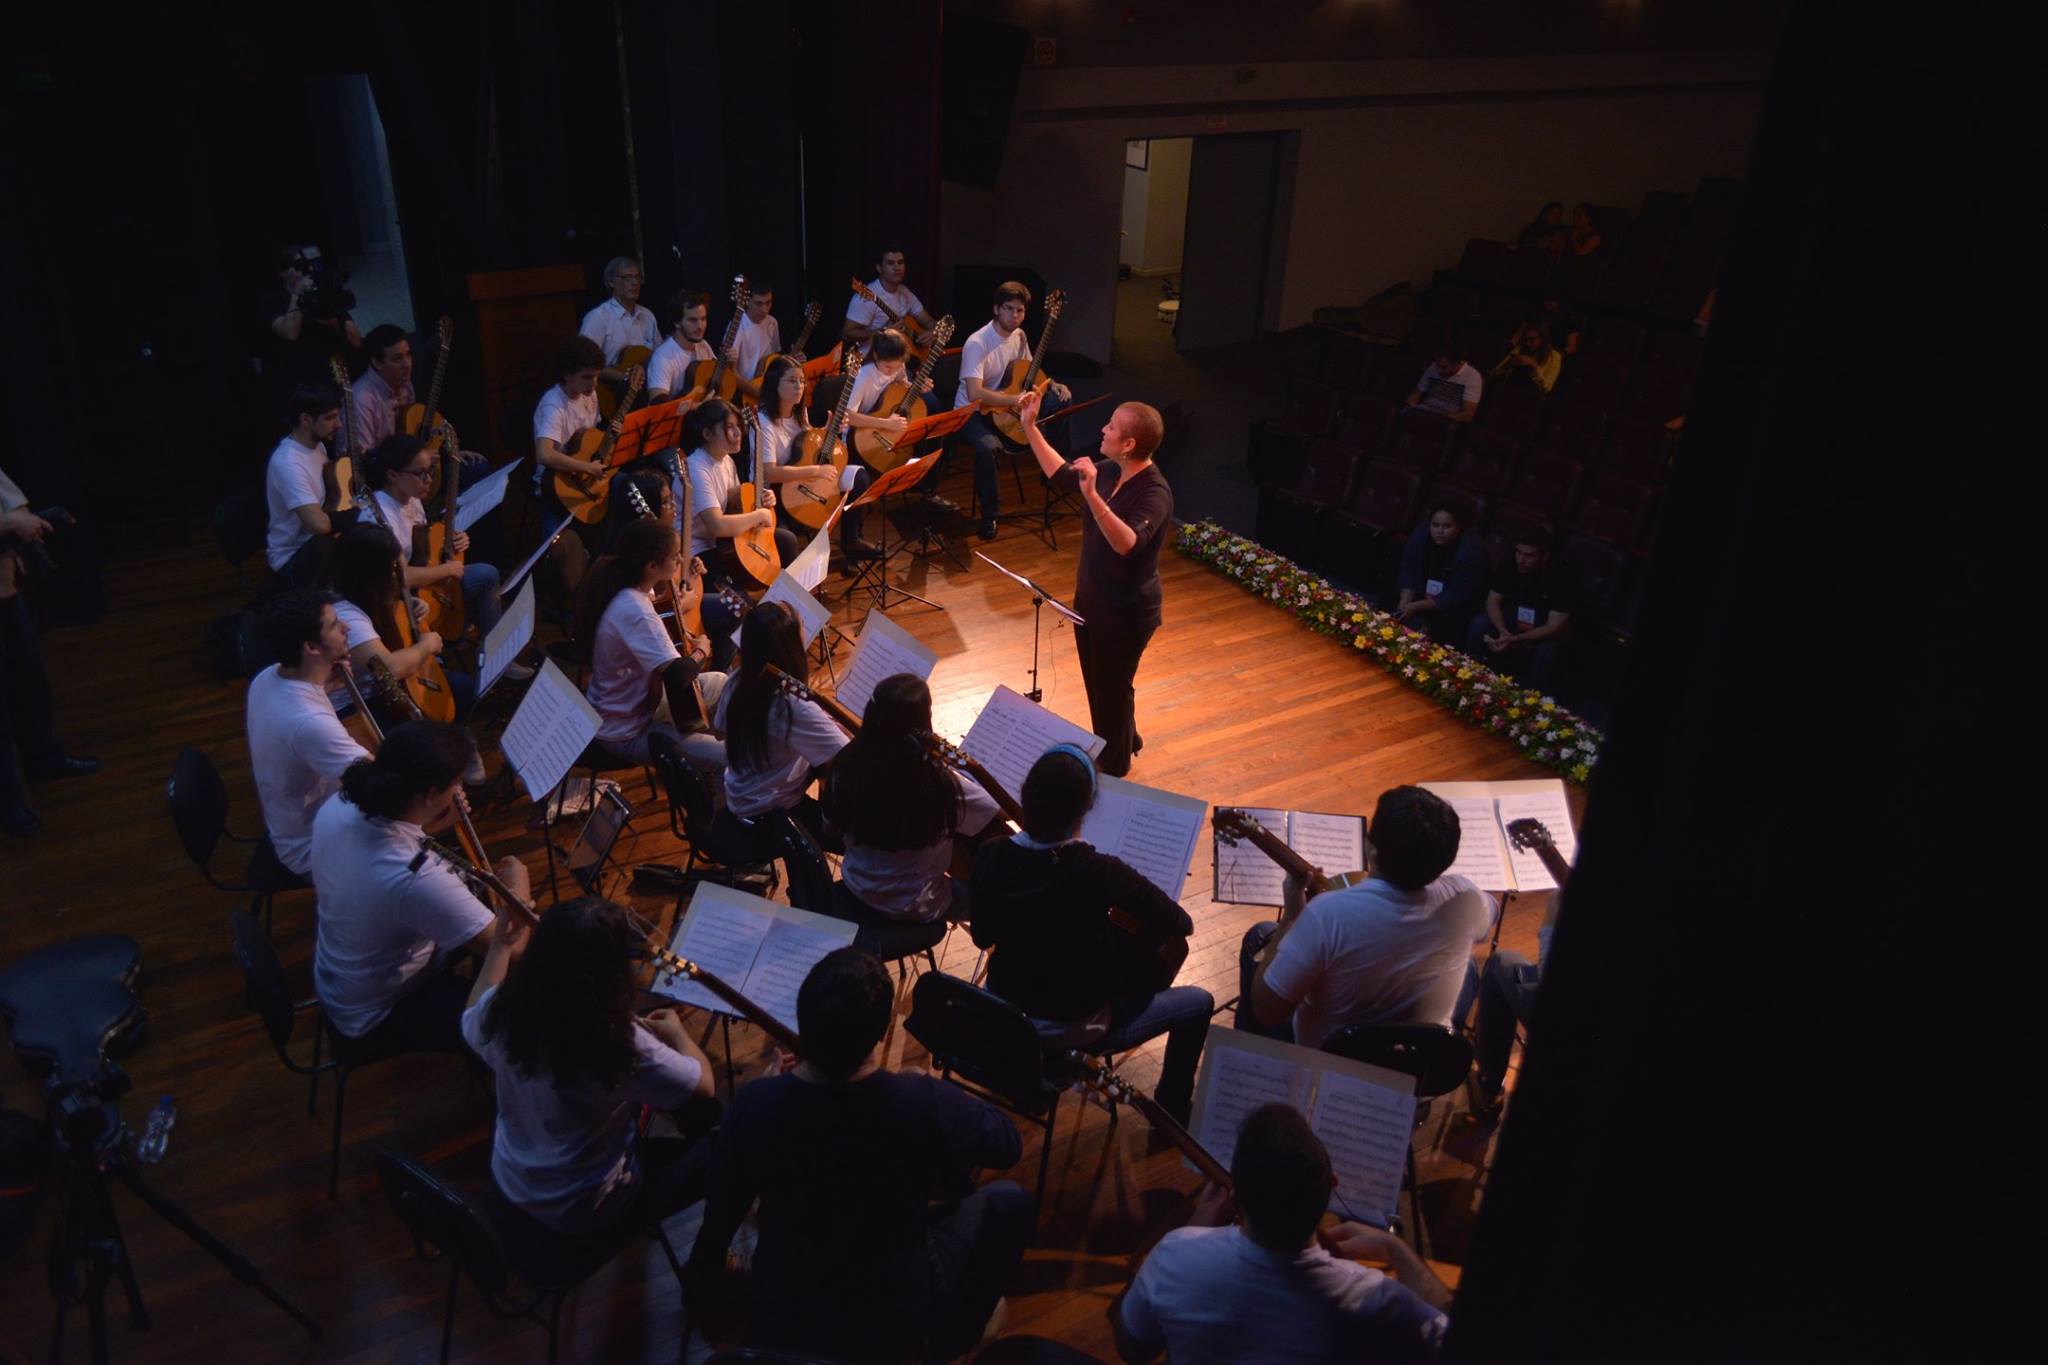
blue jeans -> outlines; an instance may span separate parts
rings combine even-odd
[[[1257,957],[1278,930],[1277,920],[1257,923],[1248,930],[1241,944],[1240,957],[1240,992],[1233,1025],[1239,1030],[1288,1042],[1295,1042],[1291,1013],[1271,1028],[1261,1027],[1254,1014],[1251,1006],[1252,986],[1257,970]]]
[[[467,617],[475,625],[480,639],[487,635],[503,615],[503,603],[499,593],[501,575],[496,566],[488,563],[465,563],[461,582]]]
[[[939,1205],[928,1214],[926,1237],[933,1305],[928,1327],[928,1355],[949,1360],[973,1349],[1005,1286],[1017,1268],[1037,1224],[1036,1199],[1014,1182],[1003,1180],[984,1185],[950,1209]]]
[[[1553,687],[1559,670],[1562,637],[1555,637],[1530,645],[1519,645],[1497,652],[1487,647],[1484,638],[1495,630],[1490,618],[1483,609],[1472,621],[1466,635],[1465,652],[1496,671],[1511,676],[1528,688],[1546,692]]]
[[[1133,1015],[1113,1022],[1108,1034],[1086,1050],[1097,1055],[1125,1052],[1165,1033],[1167,1044],[1162,1074],[1153,1094],[1158,1103],[1183,1124],[1188,1121],[1198,1062],[1215,1003],[1212,994],[1202,987],[1177,986],[1158,992]]]
[[[1012,449],[985,414],[977,413],[960,428],[958,440],[968,446],[973,456],[975,497],[978,518],[993,519],[1001,514],[998,476],[998,458],[1005,449]],[[1065,400],[1057,399],[1048,388],[1041,402],[1041,423],[1049,423],[1056,412],[1067,405]]]

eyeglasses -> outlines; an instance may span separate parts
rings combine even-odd
[[[432,478],[434,469],[430,466],[425,468],[406,467],[399,472],[424,481]]]

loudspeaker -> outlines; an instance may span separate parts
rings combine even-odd
[[[1021,28],[948,10],[943,33],[940,176],[988,190],[996,187],[1021,67],[1029,47],[1029,35]]]

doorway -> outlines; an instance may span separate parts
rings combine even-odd
[[[324,244],[349,276],[348,288],[356,295],[354,316],[364,333],[378,323],[392,323],[413,332],[415,320],[384,128],[368,77],[360,73],[308,78],[306,92],[316,160],[325,192],[328,239]]]
[[[1116,310],[1113,325],[1113,342],[1119,364],[1141,363],[1155,352],[1162,355],[1172,352],[1172,324],[1178,306],[1193,138],[1182,137],[1134,140],[1125,143],[1123,200]]]
[[[1256,340],[1272,321],[1283,271],[1294,134],[1282,133],[1195,137],[1190,154],[1181,249],[1181,304],[1175,322],[1175,344],[1182,353]]]

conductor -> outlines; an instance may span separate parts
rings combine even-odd
[[[1017,409],[1034,458],[1058,492],[1079,493],[1087,508],[1074,600],[1075,610],[1087,621],[1073,631],[1089,704],[1092,731],[1107,742],[1098,764],[1099,772],[1123,777],[1143,744],[1134,722],[1134,679],[1142,653],[1161,621],[1162,590],[1157,565],[1173,515],[1172,491],[1152,457],[1164,436],[1163,418],[1153,406],[1135,401],[1118,405],[1102,428],[1098,459],[1081,457],[1065,462],[1037,428],[1039,396],[1027,393]]]

